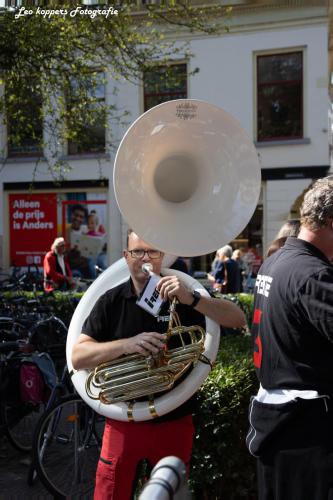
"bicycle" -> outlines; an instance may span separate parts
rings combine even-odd
[[[19,309],[12,316],[0,317],[0,395],[1,399],[0,408],[0,428],[14,447],[19,450],[27,452],[31,450],[34,430],[36,424],[45,408],[45,403],[35,404],[20,399],[20,369],[23,361],[34,363],[33,356],[39,353],[47,353],[52,356],[55,366],[60,370],[65,364],[65,345],[67,333],[67,328],[61,320],[48,312],[46,318],[44,310],[28,312],[24,307],[28,305],[31,309],[31,301],[24,298],[20,302]]]
[[[96,468],[100,452],[101,440],[104,427],[104,419],[87,406],[79,396],[73,394],[62,398],[49,408],[40,419],[36,428],[33,447],[33,463],[39,478],[48,491],[57,498],[82,498],[93,493]]]
[[[39,352],[48,353],[54,361],[58,375],[60,374],[65,363],[65,348],[68,329],[64,321],[55,315],[49,303],[49,296],[36,296],[32,299],[25,297],[13,297],[7,301],[11,307],[4,311],[6,315],[0,316],[0,337],[4,340],[24,339],[28,340],[33,349]]]
[[[56,405],[60,399],[62,397],[74,394],[73,389],[67,368],[67,364],[65,364],[60,379],[58,379],[56,385],[52,389],[45,407],[42,417],[46,411],[48,411],[51,407]],[[32,459],[29,467],[27,479],[27,485],[32,486],[34,482],[37,477],[37,471],[35,465],[36,458],[32,452]],[[36,438],[34,432],[33,443]]]
[[[0,291],[20,291],[27,290],[25,291],[43,290],[43,276],[39,268],[35,265],[29,265],[25,268],[19,267],[14,265],[12,269],[11,273],[1,273],[0,278]]]
[[[24,358],[29,358],[29,353],[23,352],[29,345],[24,341],[16,340],[0,342],[0,430],[8,439],[13,446],[20,451],[27,452],[32,449],[33,431],[37,422],[44,411],[44,407],[42,403],[36,405],[29,402],[20,401],[19,382],[19,376],[21,363]]]
[[[57,399],[57,395],[64,390],[63,385],[68,376],[68,372],[64,370],[63,379],[53,390],[46,411],[41,417],[36,427],[33,444],[32,464],[29,473],[28,483],[31,487],[34,477],[30,475],[35,472],[45,487],[55,498],[60,499],[70,498],[80,500],[84,498],[92,498],[95,485],[95,475],[101,447],[105,418],[93,411],[77,394],[68,394]],[[137,467],[133,490],[133,498],[137,499],[150,474],[153,466],[146,460],[141,460]]]

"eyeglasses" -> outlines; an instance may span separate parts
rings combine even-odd
[[[134,250],[128,250],[128,253],[130,253],[132,258],[138,259],[142,259],[143,258],[146,253],[150,259],[157,259],[161,257],[162,256],[162,252],[157,250],[150,250],[136,249]]]

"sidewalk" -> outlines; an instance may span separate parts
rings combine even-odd
[[[0,500],[52,500],[53,496],[49,494],[39,480],[36,480],[33,486],[29,487],[27,483],[27,476],[30,460],[30,455],[25,453],[20,452],[14,449],[8,441],[4,438],[0,445]]]
[[[0,500],[54,500],[54,497],[48,492],[39,479],[35,479],[33,486],[27,485],[27,479],[30,462],[30,454],[21,452],[15,449],[6,439],[0,437]],[[93,500],[93,493],[81,495],[78,497],[73,495],[72,500]]]

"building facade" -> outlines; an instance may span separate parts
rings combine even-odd
[[[124,81],[116,83],[109,77],[106,69],[106,83],[99,87],[100,98],[126,108],[130,112],[128,126],[149,107],[166,100],[184,97],[205,100],[222,108],[237,118],[254,143],[257,150],[262,172],[262,188],[258,207],[249,225],[233,244],[239,247],[261,246],[264,252],[286,219],[296,217],[300,199],[314,179],[327,175],[330,169],[330,155],[328,141],[328,115],[330,107],[328,93],[328,64],[329,8],[328,2],[285,1],[281,2],[234,2],[232,15],[227,21],[229,31],[213,35],[193,34],[185,36],[193,57],[188,59],[176,56],[168,66],[176,76],[174,83],[165,87],[163,77],[165,69],[157,64],[153,72],[144,75],[141,87]],[[97,213],[100,225],[107,229],[102,242],[107,244],[108,259],[110,263],[121,257],[127,226],[118,209],[112,183],[114,152],[108,145],[117,145],[126,130],[126,125],[112,126],[112,139],[106,131],[96,131],[94,147],[80,150],[73,144],[67,144],[62,153],[72,168],[62,183],[55,185],[42,157],[37,160],[32,145],[28,156],[8,144],[6,127],[3,123],[0,132],[0,149],[3,153],[0,187],[4,207],[0,217],[1,267],[6,269],[11,265],[41,265],[42,250],[26,249],[30,242],[39,236],[41,227],[46,230],[41,238],[47,252],[53,233],[63,234],[70,222],[69,209],[80,202],[91,212]],[[182,33],[176,32],[168,35],[182,38]],[[118,84],[118,92],[116,97],[111,90]],[[34,182],[32,191],[30,185],[32,178]]]

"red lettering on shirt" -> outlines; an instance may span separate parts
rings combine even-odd
[[[256,338],[255,343],[258,347],[258,351],[254,351],[253,356],[253,361],[256,368],[260,368],[262,359],[262,344],[259,335]],[[255,309],[253,319],[253,324],[259,324],[261,320],[262,314],[262,310],[258,309]]]
[[[262,345],[261,340],[259,336],[256,337],[255,343],[258,347],[258,351],[254,351],[253,356],[253,361],[256,368],[260,368],[262,359]]]
[[[262,312],[263,311],[259,309],[255,309],[253,319],[253,323],[255,324],[259,324],[261,319]]]

